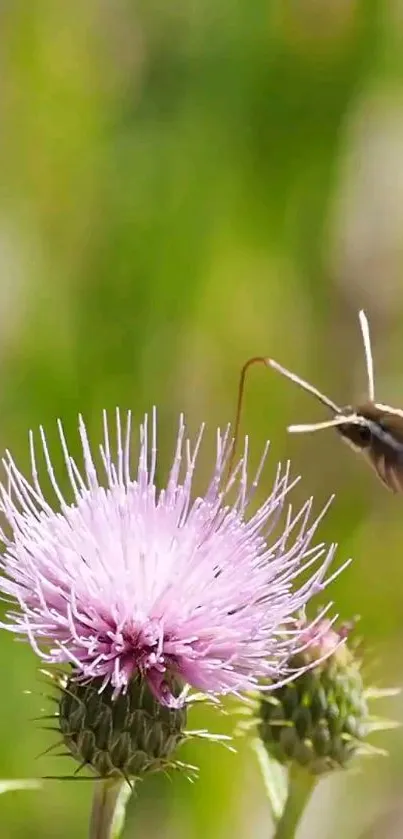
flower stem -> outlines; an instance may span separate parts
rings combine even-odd
[[[283,812],[277,824],[274,839],[295,839],[298,826],[306,806],[316,784],[317,778],[309,773],[297,767],[291,766],[289,774],[289,781],[287,798]]]
[[[126,805],[132,791],[130,787],[126,782],[119,778],[111,778],[97,781],[96,780],[95,785],[90,822],[89,835],[89,839],[118,839],[123,828],[124,822]]]

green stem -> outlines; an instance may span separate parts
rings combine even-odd
[[[302,769],[291,767],[289,774],[289,781],[287,798],[283,812],[281,817],[277,824],[274,839],[295,839],[298,826],[306,806],[316,784],[317,778]]]
[[[89,839],[118,839],[123,828],[126,805],[132,791],[127,782],[120,779],[113,778],[103,780],[95,781],[95,785],[90,822],[89,835]]]

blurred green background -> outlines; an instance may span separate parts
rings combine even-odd
[[[137,421],[154,403],[158,405],[161,478],[169,464],[179,411],[185,411],[192,434],[206,420],[208,444],[213,452],[215,426],[232,421],[240,366],[252,354],[270,354],[322,388],[342,404],[365,396],[366,375],[356,312],[364,307],[372,327],[378,399],[403,406],[403,12],[400,0],[170,0],[58,2],[14,0],[0,7],[0,439],[28,470],[27,431],[43,422],[52,445],[56,417],[62,416],[73,452],[77,450],[77,413],[83,412],[96,445],[101,439],[100,409],[132,408]],[[387,494],[368,469],[330,432],[304,437],[287,437],[286,424],[324,419],[324,411],[307,396],[277,375],[256,367],[248,381],[242,432],[251,435],[252,462],[258,457],[267,436],[273,443],[262,492],[269,489],[277,460],[291,457],[294,471],[304,476],[295,498],[315,497],[318,510],[332,491],[337,498],[322,528],[322,538],[340,542],[339,562],[353,555],[354,562],[329,592],[343,619],[359,613],[372,677],[384,685],[403,682],[403,500]],[[125,836],[183,839],[269,837],[269,810],[259,774],[247,744],[240,744],[237,756],[208,743],[186,748],[186,758],[200,765],[200,779],[193,787],[182,777],[149,779],[131,805]],[[306,815],[300,837],[358,837],[381,813],[392,813],[372,835],[399,836],[403,833],[403,733],[389,732],[372,741],[390,750],[390,757],[366,761],[359,772],[323,781]],[[6,633],[1,635],[0,777],[70,773],[75,766],[68,760],[37,756],[54,738],[31,721],[46,704],[34,654]],[[91,793],[90,783],[48,783],[42,792],[14,792],[0,797],[0,838],[9,839],[85,836]],[[213,731],[231,731],[231,720],[206,710],[193,719],[193,726],[208,725]],[[394,699],[379,710],[403,720],[403,702]],[[210,460],[203,455],[200,475]]]

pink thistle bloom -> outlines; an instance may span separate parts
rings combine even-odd
[[[82,474],[69,453],[62,427],[58,424],[65,465],[72,492],[72,504],[64,498],[56,481],[42,427],[40,433],[46,467],[57,501],[57,512],[47,502],[38,479],[33,437],[30,433],[31,482],[24,477],[8,452],[3,462],[8,481],[0,487],[0,508],[12,533],[0,533],[6,547],[1,560],[0,590],[15,602],[4,627],[28,639],[40,658],[50,664],[71,663],[73,677],[82,680],[101,679],[101,689],[110,683],[117,696],[139,670],[160,702],[172,706],[182,703],[189,685],[213,696],[249,691],[262,676],[277,680],[287,675],[286,662],[305,639],[299,617],[310,598],[327,586],[324,579],[336,546],[312,545],[313,536],[326,509],[310,524],[312,498],[294,515],[289,507],[281,533],[269,540],[278,524],[290,488],[289,467],[279,469],[268,499],[248,518],[247,509],[260,478],[267,446],[255,480],[247,485],[247,440],[244,456],[226,484],[224,475],[231,447],[228,435],[217,434],[216,463],[205,495],[192,497],[192,483],[203,430],[192,452],[181,417],[174,459],[165,490],[155,487],[156,451],[156,421],[154,412],[150,436],[146,419],[140,429],[140,450],[136,478],[130,477],[131,419],[129,412],[124,431],[117,411],[116,430],[116,456],[112,456],[107,420],[104,413],[104,440],[100,448],[102,467],[96,470],[84,423],[80,417],[79,428],[84,464]],[[175,699],[170,689],[170,676],[179,677],[185,684],[184,694]],[[309,567],[311,575],[295,588],[296,579]],[[226,500],[230,489],[236,494],[232,504]]]

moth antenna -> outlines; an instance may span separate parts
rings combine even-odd
[[[288,426],[287,431],[290,433],[308,433],[331,428],[346,424],[346,423],[365,426],[368,425],[367,420],[363,417],[353,414],[354,415],[339,416],[327,421],[310,424],[301,424]]]
[[[318,399],[323,404],[329,408],[333,413],[338,414],[342,411],[338,405],[312,385],[306,381],[282,366],[271,358],[263,359],[266,364],[299,386],[304,390],[310,393]]]
[[[246,361],[242,368],[239,381],[237,402],[234,426],[234,435],[231,454],[228,466],[228,477],[231,475],[234,464],[238,441],[241,418],[242,407],[244,394],[246,375],[249,369],[252,365],[260,363],[268,367],[268,359],[261,356],[257,356],[251,358]]]
[[[369,327],[369,323],[364,311],[360,309],[359,316],[359,320],[362,334],[367,372],[368,384],[368,395],[371,402],[375,402],[374,375],[374,369]]]

